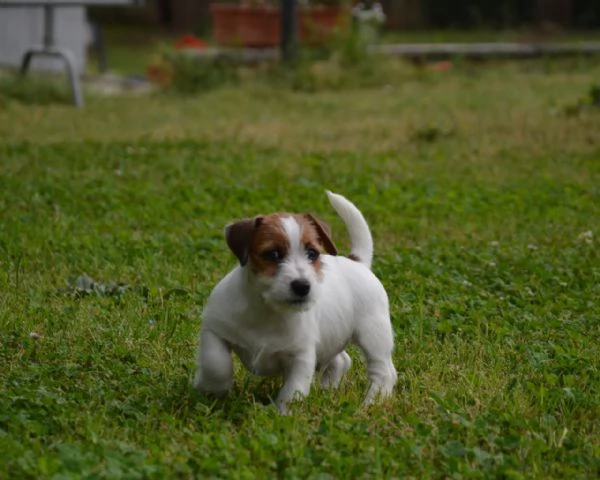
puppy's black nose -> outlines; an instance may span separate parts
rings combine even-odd
[[[304,279],[296,279],[291,282],[291,288],[294,294],[300,297],[306,297],[310,291],[310,284],[308,280]]]

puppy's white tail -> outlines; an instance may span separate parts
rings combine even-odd
[[[351,250],[350,258],[363,264],[369,268],[371,268],[373,253],[373,242],[371,233],[365,218],[355,205],[344,197],[340,195],[327,191],[327,195],[331,204],[345,224],[350,238]]]

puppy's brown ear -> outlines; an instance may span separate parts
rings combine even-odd
[[[225,238],[228,245],[231,250],[236,256],[242,266],[246,265],[249,255],[249,251],[251,242],[257,227],[262,223],[263,217],[259,217],[244,219],[228,225],[225,229]]]
[[[337,255],[337,249],[331,238],[331,229],[329,225],[324,221],[313,215],[308,213],[304,216],[315,226],[321,243],[327,253],[333,255]]]

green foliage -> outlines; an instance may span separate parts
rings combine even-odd
[[[175,93],[188,96],[202,94],[215,89],[228,87],[240,81],[240,72],[243,66],[235,59],[203,57],[197,57],[183,53],[173,53],[165,57],[163,67],[168,73],[168,80],[163,86],[163,90],[169,93]]]
[[[580,99],[575,103],[564,107],[564,113],[567,115],[577,115],[590,109],[600,109],[600,84],[596,85],[589,87],[588,93],[584,98]]]
[[[167,86],[169,90],[182,94],[194,94],[203,93],[209,90],[219,87],[225,87],[233,83],[237,80],[237,72],[238,66],[232,61],[222,58],[210,59],[212,58],[194,58],[193,56],[182,53],[173,53],[167,57],[167,62],[171,70],[172,78],[171,83]]]
[[[5,74],[5,76],[0,76],[0,106],[12,101],[17,101],[37,105],[47,105],[53,103],[68,103],[70,100],[66,91],[66,87],[59,85],[55,79],[51,77],[27,77],[23,78],[15,74]]]
[[[342,89],[351,89],[369,88],[396,85],[413,80],[419,76],[420,72],[404,60],[369,54],[368,45],[358,31],[354,29],[337,33],[329,44],[320,48],[303,50],[299,59],[293,66],[285,65],[279,66],[267,72],[267,79],[278,86],[306,92],[335,91]]]
[[[590,87],[589,96],[589,102],[592,106],[600,108],[600,84],[598,84]]]
[[[301,49],[300,58],[292,65],[275,62],[266,62],[256,65],[244,65],[241,60],[225,55],[214,58],[204,55],[201,51],[195,54],[172,52],[165,54],[160,65],[167,79],[164,83],[166,90],[188,95],[203,93],[216,88],[225,88],[237,83],[243,83],[247,85],[265,85],[282,89],[310,92],[345,89],[367,88],[395,84],[414,78],[418,72],[405,61],[368,53],[369,46],[358,30],[351,30],[338,32],[327,45],[315,48],[306,47]]]
[[[594,478],[600,469],[599,282],[598,226],[600,222],[599,114],[592,108],[575,117],[550,114],[557,105],[576,98],[598,75],[597,64],[548,72],[544,66],[502,65],[478,69],[455,69],[437,76],[416,77],[392,89],[323,91],[313,95],[258,87],[215,90],[197,98],[169,96],[93,98],[83,110],[57,105],[33,107],[10,101],[0,112],[0,403],[0,478]],[[280,381],[256,379],[236,363],[234,391],[221,401],[200,397],[190,386],[201,309],[212,287],[236,262],[222,240],[223,225],[235,218],[275,210],[311,211],[330,221],[340,252],[348,252],[346,233],[324,197],[325,187],[348,196],[362,209],[371,226],[376,246],[374,268],[389,293],[397,347],[394,359],[401,377],[393,400],[364,411],[359,407],[366,389],[365,367],[356,349],[351,351],[355,364],[338,393],[316,390],[287,417],[278,416],[270,401]]]

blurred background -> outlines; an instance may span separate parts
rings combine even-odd
[[[500,0],[496,1],[482,0],[381,0],[381,4],[387,16],[385,27],[390,30],[454,29],[461,28],[470,29],[477,28],[512,29],[535,25],[544,27],[587,29],[600,27],[600,3],[596,0]],[[163,27],[174,33],[183,33],[192,32],[202,34],[210,32],[211,23],[210,0],[146,0],[141,7],[125,9],[119,8],[90,8],[90,17],[105,22],[143,24],[152,27]],[[335,0],[314,3],[336,4]],[[269,2],[244,2],[250,4],[265,4]],[[279,2],[271,2],[275,5]]]
[[[185,45],[192,48],[218,47],[235,47],[256,48],[277,47],[281,42],[280,1],[254,0],[216,2],[212,0],[73,0],[73,6],[56,8],[53,14],[54,42],[70,50],[76,59],[76,68],[79,73],[97,69],[140,74],[146,72],[161,46],[172,44],[185,35],[193,35],[196,41]],[[372,12],[375,5],[382,8],[384,17],[374,22],[372,17],[365,16],[362,23],[377,23],[377,34],[369,41],[381,44],[397,44],[427,42],[505,42],[532,43],[568,40],[592,40],[599,37],[594,32],[600,25],[600,2],[595,0],[444,0],[383,0],[379,3],[365,2],[358,5],[364,12]],[[58,3],[0,0],[0,65],[19,66],[27,48],[44,41],[45,24],[43,4]],[[302,13],[299,22],[300,43],[315,46],[331,38],[330,30],[349,24],[348,18],[358,2],[354,0],[323,0],[312,2],[300,2],[300,11],[307,12],[312,9],[318,13]],[[33,68],[62,69],[60,61],[42,58],[33,63]],[[241,18],[240,11],[251,11],[250,18]],[[259,19],[260,11],[267,11],[266,18]],[[96,57],[92,65],[87,61],[90,56]]]

